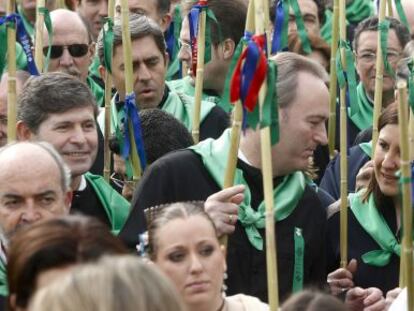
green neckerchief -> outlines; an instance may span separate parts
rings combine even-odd
[[[172,91],[169,91],[168,97],[161,109],[173,115],[177,119],[183,123],[186,128],[191,132],[192,126],[192,119],[193,113],[194,99],[191,97],[184,94]],[[119,130],[120,126],[119,126],[121,118],[123,118],[123,108],[118,111],[115,102],[116,98],[118,98],[118,94],[114,94],[116,95],[112,98],[111,107],[111,134]],[[215,106],[215,104],[207,101],[202,101],[201,108],[200,119],[201,123]],[[98,123],[103,133],[104,131],[104,123],[105,116],[103,111],[98,117]]]
[[[7,297],[9,294],[8,286],[7,275],[6,265],[2,258],[1,260],[0,258],[0,295]]]
[[[101,78],[99,71],[100,61],[99,62],[99,57],[96,55],[95,55],[90,66],[89,67],[88,72],[89,72],[88,76],[90,77],[95,76]]]
[[[366,92],[361,82],[357,85],[357,100],[359,109],[357,114],[351,114],[349,107],[348,112],[349,117],[352,121],[360,130],[364,130],[372,126],[373,118],[373,105],[367,96]]]
[[[375,11],[374,4],[372,0],[352,0],[346,7],[346,18],[349,22],[354,23],[358,23],[363,20],[371,16],[375,16]]]
[[[374,202],[373,193],[369,197],[368,202],[362,203],[362,196],[366,190],[364,189],[356,193],[349,195],[350,207],[357,220],[362,227],[375,241],[382,249],[370,251],[362,255],[361,257],[364,263],[378,267],[385,267],[390,261],[392,254],[400,255],[401,247],[395,237],[384,218],[379,212]]]
[[[113,234],[117,235],[122,228],[129,214],[130,210],[130,203],[106,182],[103,177],[98,175],[94,175],[88,172],[84,175],[86,179],[92,187],[97,195],[104,208],[107,215],[110,220],[111,224],[111,230]]]
[[[27,33],[31,38],[34,43],[34,38],[35,30],[34,25],[30,23],[30,22],[27,18],[23,12],[20,5],[18,7],[18,12],[21,17],[22,21]]]
[[[223,189],[225,167],[230,145],[230,129],[226,129],[223,133],[217,140],[207,139],[194,146],[189,148],[201,156],[204,164],[206,168],[219,186]],[[250,243],[258,250],[263,250],[263,239],[258,230],[265,228],[265,205],[263,201],[256,211],[251,208],[251,194],[243,175],[243,170],[236,169],[234,184],[241,184],[246,185],[244,200],[240,205],[238,218],[244,228]],[[303,194],[306,184],[303,172],[296,172],[283,178],[282,182],[274,190],[274,195],[276,204],[275,213],[275,220],[278,221],[285,219],[292,213]]]
[[[183,93],[186,95],[193,97],[195,96],[195,88],[193,84],[191,83],[193,79],[189,76],[185,76],[184,78],[168,81],[166,82],[169,88],[174,91],[178,93]],[[203,91],[202,96],[202,100],[212,102],[216,104],[219,104],[221,99],[219,96],[213,96],[206,94]]]
[[[89,76],[88,76],[86,81],[91,91],[94,96],[97,103],[98,107],[103,107],[104,105],[104,98],[105,94],[103,89]]]
[[[359,146],[363,151],[365,154],[371,158],[372,158],[372,141],[368,142],[367,142],[359,144]]]

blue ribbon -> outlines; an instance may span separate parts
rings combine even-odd
[[[170,25],[165,35],[165,39],[167,46],[167,52],[169,56],[170,61],[172,62],[173,60],[175,44],[174,27],[174,20]]]
[[[284,16],[284,11],[283,0],[279,0],[275,9],[275,15],[274,30],[272,44],[272,48],[271,53],[274,54],[282,50],[281,43],[282,45],[282,39],[284,22],[285,14]]]
[[[19,14],[14,13],[1,18],[0,19],[0,26],[6,23],[14,23],[16,26],[16,30],[17,38],[18,42],[22,45],[22,47],[27,59],[27,64],[28,70],[31,75],[39,75],[33,56],[32,51],[32,47],[30,37],[27,33],[24,26],[21,18]]]
[[[146,158],[145,153],[142,136],[141,124],[139,116],[138,110],[135,103],[135,93],[126,94],[124,106],[125,111],[124,126],[124,141],[122,155],[125,159],[128,158],[131,150],[130,137],[128,122],[130,120],[132,124],[133,132],[133,138],[135,142],[137,150],[138,156],[139,156],[142,170],[144,170],[146,165]]]

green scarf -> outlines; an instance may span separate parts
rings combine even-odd
[[[392,254],[394,254],[400,257],[401,247],[389,227],[382,215],[379,212],[374,202],[373,193],[369,197],[368,202],[363,203],[361,198],[365,190],[361,190],[360,192],[349,195],[349,199],[351,210],[362,227],[376,242],[379,245],[380,249],[367,252],[361,256],[364,263],[378,267],[385,267],[390,261]]]
[[[7,297],[9,294],[7,277],[7,273],[5,261],[4,263],[3,260],[0,260],[0,295]]]
[[[348,107],[348,111],[349,117],[352,121],[360,130],[364,130],[372,126],[373,118],[373,105],[367,96],[366,92],[361,82],[357,85],[357,100],[359,109],[357,113],[352,113]]]
[[[93,188],[105,210],[106,213],[111,223],[111,230],[113,234],[117,235],[122,228],[129,214],[130,210],[130,203],[121,195],[117,192],[106,182],[102,176],[98,175],[94,175],[88,172],[84,175],[86,179]]]
[[[374,2],[371,0],[352,0],[346,7],[346,18],[349,22],[354,23],[358,23],[363,20],[371,16],[374,16],[375,14]]]
[[[104,105],[104,98],[105,94],[103,89],[102,89],[100,85],[99,85],[89,76],[88,75],[86,82],[95,98],[98,107],[103,107]]]
[[[186,95],[193,97],[195,96],[195,88],[193,84],[190,82],[192,82],[192,78],[190,76],[186,76],[185,78],[168,81],[166,82],[169,88],[174,91],[178,93],[183,93]],[[208,95],[203,92],[202,95],[202,100],[212,102],[216,104],[219,104],[221,100],[222,99],[218,96],[212,96]]]
[[[90,66],[89,67],[89,72],[88,76],[92,77],[93,76],[99,77],[101,78],[99,71],[100,61],[99,62],[99,57],[96,55],[95,55]]]
[[[193,151],[200,155],[206,168],[219,186],[223,189],[225,167],[229,150],[231,129],[227,129],[218,140],[209,139],[205,140],[194,146],[190,147]],[[258,230],[265,228],[265,202],[261,203],[256,212],[251,206],[251,194],[243,175],[243,170],[236,169],[234,184],[241,184],[246,185],[244,196],[244,200],[240,205],[238,219],[244,228],[250,242],[257,250],[263,250],[263,239]],[[298,203],[304,192],[306,181],[303,172],[296,172],[283,178],[282,182],[274,190],[274,198],[276,203],[275,214],[275,220],[280,221],[286,219],[293,211]]]
[[[372,151],[373,153],[372,146],[372,141],[368,142],[359,144],[359,147],[363,150],[365,154],[371,158],[372,158]]]
[[[187,129],[191,132],[192,126],[192,118],[193,114],[194,98],[181,93],[170,91],[167,99],[161,109],[173,115],[177,119],[182,122]],[[116,94],[112,99],[111,108],[111,133],[115,132],[119,127],[120,119],[123,118],[123,109],[117,110],[115,100],[119,96]],[[207,101],[202,101],[201,107],[200,122],[201,123],[215,106],[216,105],[212,103]],[[98,117],[98,123],[103,133],[104,131],[104,125],[105,115],[103,111]]]

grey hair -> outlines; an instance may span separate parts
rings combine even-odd
[[[52,157],[56,164],[59,170],[60,176],[60,182],[63,192],[66,192],[70,190],[71,178],[71,172],[67,164],[63,160],[61,156],[50,143],[43,141],[38,142],[34,141],[27,141],[23,142],[12,142],[0,148],[0,154],[9,149],[17,145],[24,144],[28,144],[40,147],[42,149],[48,153]]]
[[[163,33],[160,27],[156,22],[144,15],[134,14],[129,14],[129,23],[130,35],[131,41],[149,36],[153,38],[161,54],[165,57],[166,49],[166,45]],[[114,37],[113,42],[113,48],[115,49],[117,46],[122,45],[122,27],[120,19],[115,19],[113,30]],[[101,65],[104,65],[104,51],[103,28],[98,36],[97,45],[97,53]]]
[[[278,74],[276,84],[279,107],[284,108],[290,105],[294,100],[296,96],[296,92],[298,85],[298,76],[300,72],[305,72],[310,74],[321,80],[325,83],[328,83],[329,77],[322,65],[310,59],[295,53],[287,52],[283,52],[269,58],[276,63]]]

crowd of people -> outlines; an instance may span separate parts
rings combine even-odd
[[[108,38],[104,33],[104,23],[108,15],[108,0],[47,0],[45,6],[50,12],[50,27],[44,27],[42,41],[46,67],[40,75],[30,75],[29,68],[31,54],[16,41],[17,72],[12,77],[6,65],[9,54],[0,59],[0,174],[0,310],[23,311],[133,310],[222,311],[269,311],[269,275],[266,260],[266,214],[261,155],[262,127],[244,127],[240,137],[233,187],[225,186],[225,173],[231,140],[232,108],[229,104],[229,82],[236,58],[240,53],[239,43],[249,39],[245,30],[250,0],[208,0],[209,17],[209,57],[203,69],[199,136],[200,142],[195,145],[191,133],[194,121],[196,82],[193,21],[189,14],[198,1],[188,0],[128,0],[133,94],[129,94],[125,83],[126,65],[121,2],[115,2],[111,65],[108,69]],[[278,113],[279,141],[271,147],[278,290],[281,311],[393,311],[393,303],[408,300],[400,284],[402,220],[400,134],[396,82],[403,79],[412,88],[414,32],[414,2],[410,0],[395,1],[386,18],[387,31],[377,15],[376,0],[346,0],[347,39],[352,47],[357,81],[348,92],[348,100],[355,100],[348,108],[347,119],[348,149],[339,153],[339,100],[336,108],[335,157],[329,155],[327,129],[330,107],[329,80],[333,15],[333,0],[294,0],[290,2],[271,0],[268,11],[274,33],[279,18],[286,18],[286,50],[270,56],[268,61],[278,69],[274,84]],[[132,179],[131,161],[125,159],[128,108],[131,98],[135,100],[146,161],[142,178]],[[388,70],[384,71],[377,142],[372,142],[375,89],[378,81],[376,63],[379,34]],[[33,46],[36,41],[36,0],[18,0],[16,10]],[[348,256],[346,265],[341,267],[340,228],[340,200],[346,200],[348,205]],[[348,163],[348,197],[341,197],[340,156],[346,156]],[[105,89],[112,91],[111,109],[105,110]],[[15,81],[17,102],[10,102],[10,81]],[[7,16],[5,0],[0,0],[0,18]],[[109,175],[104,164],[104,153],[111,154]],[[5,39],[6,25],[0,23],[0,40]],[[12,105],[16,108],[17,121],[9,119]],[[112,85],[105,85],[105,76],[112,75]],[[16,141],[11,141],[10,128],[15,128]],[[108,125],[110,136],[103,137]]]

